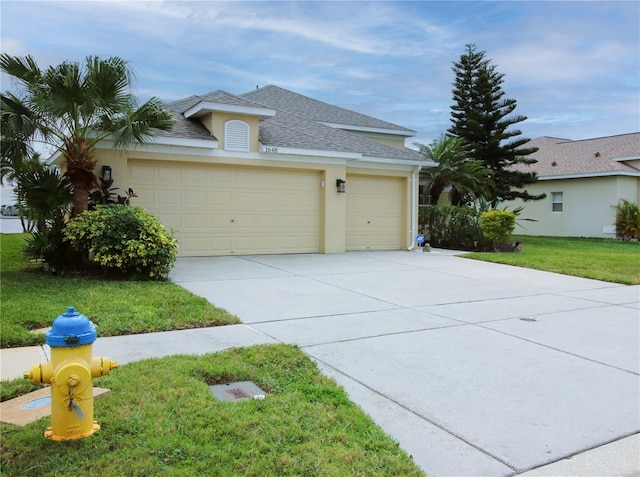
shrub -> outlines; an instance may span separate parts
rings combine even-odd
[[[22,249],[22,253],[28,257],[36,260],[41,259],[46,263],[55,266],[62,266],[65,260],[66,250],[69,246],[64,241],[64,236],[61,228],[53,228],[34,232],[25,239],[26,243],[25,247]]]
[[[177,241],[155,217],[142,208],[122,205],[98,205],[94,211],[86,211],[69,221],[64,231],[65,237],[75,249],[87,253],[93,262],[109,270],[117,271],[128,276],[137,274],[154,279],[163,279],[174,264],[177,254]]]
[[[491,247],[495,250],[499,244],[502,244],[508,241],[515,227],[516,221],[516,213],[506,210],[492,210],[484,212],[480,215],[480,226],[483,235],[490,243]]]
[[[623,199],[621,203],[616,206],[616,235],[625,239],[640,239],[640,207],[634,203]]]
[[[466,206],[438,205],[429,206],[421,206],[419,212],[419,221],[427,236],[429,242],[432,246],[468,250],[475,250],[482,244],[482,234],[479,225],[479,212],[474,207]]]

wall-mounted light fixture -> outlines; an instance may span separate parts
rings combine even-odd
[[[107,182],[111,180],[112,176],[112,168],[109,166],[106,165],[102,166],[102,173],[101,177],[103,182]]]
[[[345,189],[346,181],[341,179],[337,179],[336,182],[337,192],[340,193],[345,193],[346,191]]]

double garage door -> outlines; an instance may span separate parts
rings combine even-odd
[[[267,169],[129,160],[129,183],[139,197],[134,202],[157,216],[165,226],[176,231],[182,256],[194,256],[297,253],[319,252],[321,248],[320,238],[323,221],[321,173],[317,171]],[[397,179],[373,178],[366,176],[347,176],[347,250],[399,249],[400,245],[401,182]],[[394,207],[389,206],[390,201],[396,202]]]

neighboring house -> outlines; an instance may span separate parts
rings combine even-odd
[[[521,166],[520,170],[533,170],[539,174],[539,182],[527,186],[526,190],[534,196],[545,192],[547,196],[544,200],[527,202],[517,201],[508,204],[511,208],[522,205],[526,208],[521,214],[522,218],[533,218],[536,222],[521,222],[526,229],[517,227],[517,233],[532,235],[559,236],[615,237],[615,207],[623,199],[640,204],[640,132],[605,137],[573,141],[566,139],[543,137],[531,141],[522,147],[539,147],[538,151],[532,155],[538,162],[530,166]]]
[[[416,134],[412,130],[335,106],[274,86],[268,86],[238,96],[218,91],[173,102],[167,106],[174,112],[177,123],[171,132],[162,132],[151,144],[116,153],[106,141],[97,153],[99,176],[102,166],[110,167],[115,186],[122,190],[132,188],[138,196],[132,203],[145,208],[177,233],[181,256],[299,253],[340,253],[350,250],[391,250],[411,248],[416,234],[418,175],[419,167],[431,165],[417,152],[404,147],[405,139]]]

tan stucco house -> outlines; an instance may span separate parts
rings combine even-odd
[[[106,141],[98,151],[98,175],[102,166],[110,166],[115,187],[122,189],[132,188],[138,196],[132,203],[145,208],[160,219],[165,226],[176,231],[182,256],[299,253],[340,253],[352,250],[391,250],[411,248],[416,234],[418,175],[420,167],[431,165],[419,153],[404,147],[405,139],[416,134],[412,130],[332,105],[274,86],[268,86],[237,96],[221,91],[185,98],[168,105],[178,122],[170,133],[163,132],[150,144],[116,152]]]
[[[615,237],[615,206],[623,199],[640,204],[640,132],[605,137],[573,141],[566,139],[543,137],[531,141],[522,147],[539,147],[538,151],[532,155],[538,162],[530,166],[521,166],[521,170],[535,170],[539,176],[539,182],[526,187],[527,191],[535,195],[546,193],[547,197],[543,200],[527,202],[513,201],[510,206],[525,206],[521,217],[533,219],[537,222],[523,222],[525,229],[517,227],[517,233],[532,235],[589,237]]]

